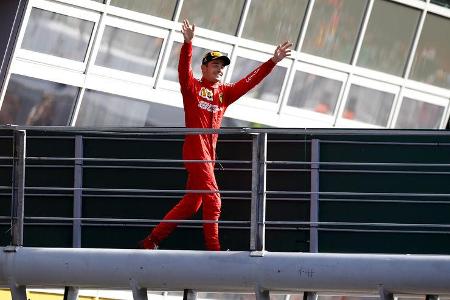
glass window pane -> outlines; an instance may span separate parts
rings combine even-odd
[[[450,34],[450,19],[431,14],[427,14],[424,25],[416,52],[412,68],[411,75],[412,79],[435,85],[446,88],[450,88],[450,44],[449,40]]]
[[[0,124],[32,125],[41,126],[63,126],[68,125],[72,110],[78,94],[78,88],[73,86],[27,77],[19,75],[13,74],[10,79],[0,112]]]
[[[267,77],[254,88],[246,94],[246,96],[265,101],[270,102],[276,103],[280,95],[283,81],[286,74],[286,68],[277,65]],[[235,66],[232,73],[231,82],[235,82],[243,78],[249,74],[261,64],[261,62],[245,58],[238,57],[236,61]]]
[[[180,51],[183,43],[174,42],[170,55],[166,70],[165,72],[164,79],[178,82],[178,67]],[[193,46],[192,66],[194,77],[199,79],[202,78],[201,63],[202,59],[206,52],[211,51],[204,48]],[[222,51],[222,53],[227,54],[226,52]],[[216,50],[215,48],[210,50]]]
[[[449,8],[450,8],[450,0],[431,0],[431,3],[435,4]]]
[[[174,13],[175,8],[177,0],[163,0],[165,1],[157,0],[111,0],[111,5],[130,10],[151,15],[168,19],[172,20]]]
[[[293,41],[296,45],[299,35],[301,26],[306,10],[307,0],[252,0],[251,3],[249,12],[244,26],[243,37],[257,41],[272,44],[278,44],[286,40]]]
[[[79,61],[84,61],[86,54],[89,42],[94,26],[94,22],[87,21],[40,9],[33,8],[30,15],[21,47],[25,49],[52,55],[68,59]]]
[[[337,0],[333,1],[325,0],[316,0],[315,2],[302,49],[305,52],[343,62],[349,63],[352,57],[360,27],[362,22],[367,0],[360,1],[344,0]]]
[[[413,99],[409,98],[404,98],[402,103],[397,121],[395,126],[396,128],[419,129],[423,128],[428,129],[435,129],[439,128],[443,115],[444,111],[444,107],[437,105]]]
[[[354,120],[370,124],[386,127],[395,95],[393,94],[356,85],[352,85],[350,89],[349,93],[342,117],[348,119]]]
[[[375,1],[361,49],[357,64],[361,66],[392,74],[402,76],[414,37],[415,32],[420,18],[420,11],[406,6],[382,0]]]
[[[163,41],[163,39],[145,35],[109,26],[106,26],[102,39],[100,48],[96,60],[95,64],[98,65],[147,76],[153,76]]]
[[[76,122],[76,126],[84,127],[87,126],[125,126],[136,127],[145,126],[150,107],[149,102],[140,101],[130,98],[86,89]]]
[[[330,115],[334,114],[342,83],[338,81],[316,75],[303,72],[297,70],[288,100],[288,105]]]
[[[183,20],[185,18],[189,19],[190,23],[196,24],[196,26],[233,35],[237,34],[237,29],[244,5],[244,0],[229,0],[225,1],[221,0],[184,0],[182,9],[179,20]]]

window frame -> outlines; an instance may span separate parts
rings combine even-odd
[[[174,32],[168,41],[168,45],[165,50],[166,54],[161,63],[160,74],[160,80],[156,84],[156,88],[161,88],[173,91],[180,91],[180,85],[178,81],[172,81],[164,78],[167,68],[170,56],[172,52],[175,42],[184,43],[184,38],[181,32]],[[198,47],[208,49],[214,49],[223,52],[227,53],[230,58],[233,50],[233,46],[229,44],[225,44],[214,40],[208,39],[198,36],[196,36],[192,41],[192,47]],[[223,81],[226,82],[227,75],[230,71],[230,66],[228,66],[223,77]],[[192,66],[197,63],[200,64],[201,62],[196,62],[192,61]]]
[[[396,128],[396,126],[401,108],[402,104],[406,97],[416,101],[423,102],[443,107],[443,112],[441,116],[441,119],[439,123],[439,128],[441,129],[446,127],[446,123],[445,121],[448,117],[449,103],[449,99],[442,97],[425,93],[419,91],[408,89],[404,89],[402,92],[401,98],[396,105],[393,117],[391,123],[389,127],[392,128]]]
[[[335,121],[335,127],[348,128],[388,128],[389,124],[390,124],[393,117],[393,112],[395,107],[396,101],[400,92],[400,85],[391,84],[372,79],[362,77],[352,74],[349,79],[346,85]],[[371,89],[382,92],[393,94],[393,98],[386,126],[382,126],[363,122],[359,121],[346,119],[342,117],[346,104],[348,100],[348,96],[352,85],[357,85],[366,88]]]
[[[161,28],[175,29],[177,24],[173,19],[173,15],[171,19],[167,19],[162,17],[151,15],[140,12],[135,11],[108,4],[106,7],[106,14],[116,16],[123,18],[125,18],[139,22],[149,24],[160,24]],[[175,11],[177,9],[175,6]]]
[[[135,22],[112,16],[106,16],[104,21],[99,29],[98,37],[100,37],[93,48],[93,55],[91,56],[92,64],[89,69],[88,76],[101,77],[109,77],[115,79],[125,79],[128,81],[144,84],[153,85],[156,79],[169,34],[169,30],[159,28],[149,25]],[[160,51],[158,55],[153,76],[147,76],[139,74],[101,66],[95,64],[99,50],[100,49],[104,31],[106,26],[108,26],[135,33],[142,34],[151,37],[159,38],[163,39]]]
[[[21,59],[59,67],[65,68],[82,72],[86,69],[95,38],[95,34],[98,29],[101,13],[87,9],[63,5],[64,4],[50,2],[46,0],[30,0],[25,12],[23,22],[18,37],[14,57],[16,59]],[[32,9],[41,9],[50,12],[76,18],[85,21],[93,22],[94,24],[92,31],[83,61],[76,61],[69,59],[55,56],[21,48],[26,29],[28,24]]]
[[[287,89],[283,98],[283,102],[281,108],[281,115],[295,116],[301,118],[306,118],[327,124],[331,127],[339,111],[339,104],[341,100],[346,82],[350,74],[344,72],[327,69],[323,67],[298,61],[296,64]],[[328,115],[301,108],[288,105],[289,96],[290,96],[295,77],[297,71],[311,74],[333,80],[341,82],[341,86],[336,103],[336,107],[335,111],[332,115]]]
[[[286,58],[281,61],[277,63],[275,67],[282,67],[286,69],[285,75],[282,84],[278,97],[277,102],[269,102],[259,99],[251,97],[244,95],[239,99],[243,100],[236,102],[237,105],[256,108],[259,109],[263,109],[273,113],[277,113],[282,102],[283,97],[282,97],[284,88],[286,85],[292,64],[292,59]],[[231,63],[225,78],[225,81],[230,83],[231,81],[232,74],[236,65],[237,58],[239,57],[256,61],[261,63],[261,64],[265,62],[273,56],[273,54],[264,53],[249,49],[243,48],[238,48],[233,54],[231,58]],[[276,47],[272,46],[274,52],[275,48]]]

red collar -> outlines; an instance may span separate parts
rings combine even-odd
[[[208,80],[203,77],[202,77],[201,81],[204,86],[207,87],[214,88],[218,88],[221,83],[220,81],[216,82],[212,82]]]

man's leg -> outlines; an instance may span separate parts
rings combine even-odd
[[[211,163],[204,163],[200,164],[192,164],[188,165],[189,175],[189,179],[188,186],[195,190],[210,191],[214,191],[214,192],[202,194],[203,216],[203,220],[218,221],[220,216],[221,208],[221,201],[214,173],[214,165]],[[218,230],[218,223],[204,223],[203,227],[204,231],[204,239],[207,250],[220,251],[220,244]]]
[[[185,195],[179,203],[174,207],[165,215],[164,220],[182,220],[187,219],[193,216],[198,210],[201,204],[201,194],[194,194],[190,193]],[[156,226],[148,237],[144,241],[144,247],[146,243],[148,247],[144,248],[152,248],[152,242],[156,247],[163,240],[177,227],[178,223],[172,222],[161,222]]]
[[[218,221],[220,216],[221,208],[221,202],[220,195],[217,193],[213,194],[208,194],[204,195],[203,200],[203,219],[206,220]],[[203,227],[204,231],[204,236],[205,244],[207,249],[213,251],[220,251],[220,245],[219,236],[218,223],[204,223]]]

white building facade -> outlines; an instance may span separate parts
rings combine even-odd
[[[219,50],[228,54],[232,61],[224,76],[226,82],[234,82],[271,56],[277,44],[285,40],[293,41],[294,49],[291,58],[283,60],[259,86],[229,108],[223,126],[304,127],[446,129],[450,113],[450,1],[434,0],[166,0],[29,0],[21,4],[23,10],[15,33],[12,29],[8,41],[9,59],[3,59],[3,81],[0,100],[0,124],[83,126],[185,126],[177,74],[178,55],[182,40],[180,21],[186,18],[197,25],[193,56],[194,75],[200,77],[201,56],[208,50]]]

